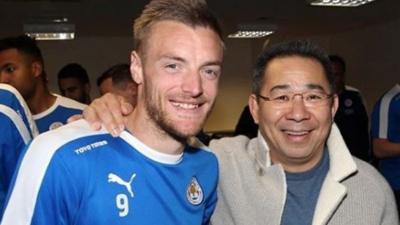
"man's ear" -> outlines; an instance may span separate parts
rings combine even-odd
[[[31,67],[32,73],[33,74],[35,78],[41,75],[43,71],[43,66],[40,62],[36,61],[34,61],[31,63]]]
[[[334,94],[332,98],[333,98],[332,107],[331,106],[332,121],[334,121],[334,118],[336,113],[339,106],[339,99],[338,95]]]
[[[143,68],[142,61],[140,57],[136,51],[132,51],[131,56],[131,60],[130,69],[132,77],[133,80],[138,84],[144,83],[143,82]]]
[[[259,124],[259,103],[256,95],[255,94],[251,94],[249,97],[248,103],[249,107],[251,113],[255,123],[258,124]]]

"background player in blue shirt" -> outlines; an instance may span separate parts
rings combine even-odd
[[[56,128],[66,123],[67,119],[73,115],[81,113],[85,105],[71,99],[52,94],[47,87],[47,77],[44,68],[44,61],[40,50],[35,42],[36,41],[25,35],[14,37],[8,37],[0,40],[0,83],[6,83],[11,85],[16,88],[23,97],[27,103],[36,123],[40,133]]]
[[[14,180],[1,225],[38,224],[44,225],[71,224],[108,224],[159,224],[168,225],[207,224],[215,207],[217,199],[216,190],[218,179],[217,159],[213,154],[197,144],[188,143],[188,139],[200,131],[215,101],[221,69],[223,54],[223,45],[221,31],[216,19],[209,11],[205,1],[176,0],[154,0],[149,3],[134,25],[135,50],[131,53],[131,70],[133,78],[138,85],[138,102],[134,112],[128,116],[125,122],[127,129],[119,138],[114,138],[107,133],[91,130],[85,121],[79,121],[50,132],[38,136],[30,145],[20,163],[18,174]]]
[[[33,117],[40,133],[46,132],[46,131],[55,129],[67,123],[67,121],[70,117],[74,115],[81,114],[86,105],[80,103],[76,101],[56,94],[51,94],[56,98],[55,101],[51,107],[40,113],[33,115]]]
[[[394,191],[398,207],[400,207],[400,84],[397,84],[388,91],[378,100],[373,109],[371,120],[371,130],[373,145],[373,151],[375,156],[380,159],[379,166],[380,171],[388,181]]]
[[[6,194],[20,154],[30,140],[38,134],[38,132],[27,105],[16,89],[11,86],[4,84],[0,84],[0,140],[0,218],[1,218],[4,199]]]

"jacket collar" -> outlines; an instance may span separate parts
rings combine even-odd
[[[330,158],[330,172],[334,180],[339,182],[343,180],[349,176],[357,171],[357,167],[355,162],[347,147],[341,134],[336,124],[333,124],[331,130],[330,134],[327,141],[328,150]]]

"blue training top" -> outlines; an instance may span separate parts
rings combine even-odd
[[[41,133],[57,128],[67,123],[67,119],[72,116],[77,114],[81,114],[86,105],[78,102],[72,99],[64,97],[59,95],[54,95],[57,97],[55,103],[49,108],[43,112],[33,115],[35,121],[40,134]]]
[[[182,155],[170,155],[161,153],[145,145],[125,130],[118,139],[113,137],[104,131],[98,132],[93,131],[85,121],[81,120],[38,136],[31,144],[27,150],[19,166],[19,175],[15,178],[1,225],[20,225],[24,224],[45,225],[81,225],[94,224],[98,225],[127,224],[153,225],[158,224],[169,225],[208,224],[217,200],[216,190],[218,179],[218,167],[217,160],[214,154],[196,145],[187,145]]]
[[[16,89],[9,85],[5,84],[0,84],[0,152],[0,215],[1,215],[5,194],[6,194],[13,174],[19,157],[22,151],[31,139],[37,135],[37,130],[28,107],[22,97]]]
[[[375,105],[373,111],[371,118],[371,132],[372,138],[386,139],[391,142],[396,143],[400,143],[400,86],[399,83],[381,97]],[[379,168],[382,173],[392,187],[392,188],[396,190],[400,190],[400,157],[393,157],[389,158],[380,160]]]

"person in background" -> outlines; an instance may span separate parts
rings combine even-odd
[[[81,120],[38,136],[30,145],[21,161],[15,181],[11,189],[1,225],[37,224],[44,225],[89,225],[131,224],[152,225],[158,224],[169,225],[197,225],[208,224],[217,202],[218,165],[215,155],[198,142],[192,142],[187,139],[198,133],[201,129],[215,101],[221,72],[224,46],[220,27],[216,19],[209,10],[205,0],[152,0],[144,9],[141,15],[135,20],[134,29],[135,50],[131,54],[131,71],[138,86],[138,100],[136,108],[124,122],[126,129],[118,139],[103,131],[93,131],[85,121]],[[92,104],[101,104],[95,99]]]
[[[91,86],[87,72],[80,64],[74,63],[70,63],[61,68],[58,74],[58,82],[59,88],[61,95],[75,100],[81,103],[86,104],[90,104],[91,100],[90,95]]]
[[[400,211],[400,83],[397,83],[389,90],[375,103],[371,117],[371,133],[374,156],[379,160],[378,167],[380,171],[390,184],[395,194],[398,207]]]
[[[255,66],[252,82],[252,93],[249,99],[249,107],[254,120],[259,126],[259,134],[256,138],[250,139],[242,135],[210,141],[209,147],[217,156],[220,168],[218,191],[219,200],[211,221],[213,225],[223,225],[227,224],[246,225],[250,224],[261,225],[265,224],[278,225],[341,225],[345,224],[360,225],[393,225],[399,223],[394,196],[387,182],[370,164],[351,155],[339,130],[333,121],[339,103],[330,61],[327,54],[321,48],[309,41],[292,41],[278,44],[262,51]],[[118,127],[124,116],[130,114],[125,102],[118,102],[118,98],[108,96],[98,100],[98,105],[91,104],[84,113],[86,119],[96,128],[96,123],[101,123],[114,133],[113,127]]]
[[[0,38],[0,83],[5,83],[10,85],[17,89],[28,105],[40,133],[59,127],[66,123],[67,119],[73,115],[81,113],[85,105],[71,99],[67,98],[51,93],[47,85],[47,76],[45,72],[44,61],[40,50],[35,40],[25,35],[13,37]]]
[[[254,121],[252,116],[248,105],[246,105],[242,112],[238,121],[235,128],[234,135],[244,135],[251,139],[252,138],[256,137],[258,133],[258,126]]]
[[[16,89],[9,85],[5,84],[0,84],[0,134],[1,132],[0,139],[0,222],[1,220],[5,196],[7,192],[18,160],[21,153],[25,147],[32,139],[38,135],[38,132],[28,107],[23,98]]]
[[[130,66],[127,64],[116,64],[105,71],[99,78],[99,85],[100,91],[102,95],[108,92],[112,92],[121,96],[125,98],[127,102],[129,102],[134,107],[136,106],[137,98],[137,84],[132,78],[130,71]],[[111,88],[108,87],[110,81],[111,83]]]
[[[367,162],[371,160],[370,149],[369,120],[364,99],[361,94],[360,91],[355,88],[345,84],[346,70],[346,65],[344,59],[336,55],[330,55],[329,58],[331,62],[333,74],[335,78],[336,91],[339,98],[339,106],[334,119],[342,135],[351,154]]]

